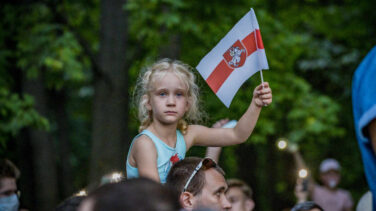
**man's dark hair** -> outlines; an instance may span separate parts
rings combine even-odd
[[[20,171],[18,169],[10,160],[6,159],[0,159],[0,179],[2,178],[6,178],[6,177],[18,179],[20,175]]]
[[[0,181],[4,178],[13,178],[16,180],[18,179],[20,175],[20,171],[18,169],[10,160],[6,159],[0,159]],[[0,182],[0,187],[2,186],[2,182]]]
[[[293,211],[308,211],[312,209],[316,208],[322,211],[324,211],[323,208],[322,208],[318,205],[312,201],[305,201],[307,202],[303,202],[296,205],[290,210]]]
[[[173,188],[180,194],[183,190],[186,183],[196,167],[204,159],[196,157],[188,157],[174,164],[171,169],[167,177],[166,181],[166,185],[167,185]],[[205,177],[204,170],[200,169],[192,179],[189,185],[186,190],[194,195],[200,194],[205,184]],[[223,170],[217,165],[211,166],[224,176],[225,174]]]
[[[80,204],[86,196],[74,196],[70,197],[65,200],[56,207],[55,211],[74,211],[78,210],[78,208]]]
[[[243,181],[238,179],[234,179],[234,178],[232,179],[228,179],[227,182],[228,187],[227,192],[230,188],[235,187],[240,188],[240,189],[245,196],[250,199],[252,199],[253,195],[252,189]]]
[[[107,210],[116,211],[128,210],[149,211],[177,211],[181,208],[180,205],[178,195],[173,190],[147,178],[137,178],[115,183],[111,183],[103,185],[89,194],[87,198],[93,202],[93,211],[109,211]]]

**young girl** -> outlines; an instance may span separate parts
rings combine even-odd
[[[238,144],[245,142],[252,132],[255,126],[262,107],[268,105],[272,102],[272,93],[267,82],[255,88],[250,106],[240,119],[234,128],[210,128],[199,125],[188,125],[186,121],[193,122],[201,117],[198,106],[198,88],[195,82],[195,77],[188,66],[178,61],[173,61],[164,59],[157,62],[142,75],[136,88],[138,95],[139,118],[141,122],[140,133],[134,138],[130,147],[126,163],[127,175],[128,178],[143,176],[164,183],[170,168],[176,162],[184,158],[187,150],[194,145],[207,146],[224,146]]]

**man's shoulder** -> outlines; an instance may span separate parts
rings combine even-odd
[[[340,195],[342,197],[350,197],[351,199],[351,195],[350,192],[344,189],[339,188],[335,191],[334,192],[329,190],[323,186],[319,185],[315,185],[314,191],[318,194],[326,193],[327,194],[331,194]]]
[[[338,192],[338,193],[347,197],[350,197],[351,199],[351,195],[350,192],[344,189],[340,189],[339,187]]]
[[[314,187],[314,191],[320,191],[318,192],[326,191],[325,187],[318,184],[315,184]]]

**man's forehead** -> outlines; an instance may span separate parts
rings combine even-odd
[[[1,178],[0,181],[0,191],[9,190],[15,190],[17,189],[16,180],[15,178],[5,177],[6,178]]]
[[[209,189],[211,191],[216,191],[220,189],[223,189],[223,191],[227,190],[228,187],[225,179],[224,176],[215,169],[213,168],[211,168],[205,171],[205,187]]]
[[[237,186],[231,186],[233,187],[228,187],[226,194],[237,195],[244,195],[244,194],[241,188]]]
[[[229,187],[226,192],[226,196],[230,199],[230,198],[235,199],[235,198],[238,199],[252,199],[248,197],[243,191],[240,187],[236,186],[231,186],[233,187]]]
[[[340,172],[336,170],[331,169],[325,172],[321,172],[321,175],[340,175]]]

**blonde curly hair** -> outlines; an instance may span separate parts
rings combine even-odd
[[[168,73],[173,73],[184,83],[187,88],[187,94],[189,106],[189,110],[186,112],[184,117],[178,122],[177,129],[181,131],[184,134],[186,134],[188,123],[193,123],[199,121],[201,117],[201,113],[199,109],[199,102],[198,97],[199,89],[195,82],[195,76],[192,72],[191,67],[177,60],[165,59],[161,59],[149,67],[144,70],[139,76],[135,90],[136,103],[138,107],[138,116],[140,123],[139,132],[147,128],[153,121],[152,116],[152,111],[149,111],[146,106],[149,101],[150,93],[154,88],[154,84],[157,80],[162,78]]]

